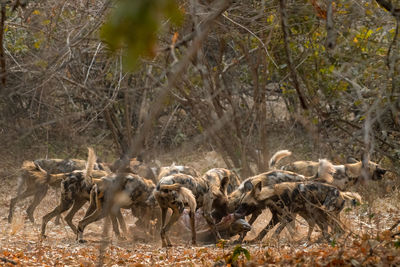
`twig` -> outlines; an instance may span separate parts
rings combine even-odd
[[[283,32],[284,46],[287,58],[287,61],[288,65],[294,85],[296,91],[298,95],[300,102],[301,105],[304,110],[308,109],[305,99],[301,90],[300,87],[299,81],[298,81],[296,69],[293,67],[293,63],[289,47],[288,41],[289,35],[287,18],[286,1],[287,0],[280,0],[281,23],[282,30]]]
[[[99,43],[94,54],[89,67],[87,73],[83,84],[86,85],[87,80],[89,76],[90,71],[94,62],[96,56],[100,48],[101,44],[101,42],[99,42]]]
[[[264,49],[267,55],[270,59],[277,69],[279,69],[279,67],[275,61],[273,59],[269,53],[267,48],[266,46],[260,38],[254,33],[251,30],[235,21],[228,17],[227,15],[223,14],[222,15],[222,16],[234,24],[244,29],[252,35],[260,42]]]

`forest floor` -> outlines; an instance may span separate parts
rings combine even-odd
[[[291,265],[318,266],[336,265],[359,266],[393,266],[400,265],[400,238],[393,238],[388,230],[400,217],[400,194],[396,186],[384,193],[368,192],[367,203],[355,208],[346,208],[340,216],[346,233],[329,243],[325,241],[318,242],[321,233],[315,231],[309,244],[306,239],[307,224],[299,218],[293,237],[286,230],[277,238],[273,238],[269,234],[261,243],[236,246],[230,242],[215,244],[192,246],[190,242],[179,237],[179,230],[171,235],[175,246],[171,248],[162,248],[157,229],[154,237],[144,237],[143,231],[134,228],[134,219],[131,214],[124,212],[130,231],[127,241],[119,241],[113,235],[107,243],[102,242],[103,221],[89,225],[85,231],[87,243],[79,244],[71,230],[63,220],[59,226],[50,221],[47,227],[47,239],[40,240],[40,225],[42,216],[54,208],[58,202],[58,193],[51,189],[35,212],[36,224],[33,224],[25,219],[25,212],[28,202],[24,201],[17,206],[13,222],[9,224],[7,220],[9,200],[16,193],[16,181],[10,178],[1,180],[0,195],[0,266],[96,266],[100,264],[107,266],[227,266]],[[265,212],[256,222],[248,235],[249,239],[255,236],[269,220],[270,212]],[[75,217],[74,223],[84,216],[82,209]],[[378,186],[375,182],[366,186],[372,188]],[[399,227],[395,230],[400,231]]]

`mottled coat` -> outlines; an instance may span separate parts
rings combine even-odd
[[[94,185],[90,192],[90,204],[89,209],[91,212],[86,214],[84,218],[78,223],[77,238],[79,242],[84,242],[83,237],[83,232],[86,226],[108,215],[110,216],[112,223],[114,232],[116,233],[117,237],[122,238],[119,231],[117,220],[121,208],[126,209],[131,209],[134,214],[136,210],[141,210],[142,219],[147,219],[149,214],[154,207],[155,206],[149,206],[148,201],[155,187],[154,183],[150,180],[141,177],[135,174],[129,173],[121,173],[117,174],[113,174],[102,178],[103,182]]]
[[[162,228],[160,233],[163,247],[172,245],[167,235],[170,228],[179,218],[182,215],[184,208],[187,204],[180,200],[179,189],[182,187],[189,189],[193,194],[196,200],[197,208],[203,207],[203,215],[213,232],[218,237],[220,237],[215,227],[215,222],[211,215],[213,210],[213,209],[227,212],[227,194],[226,192],[229,178],[225,177],[220,182],[218,178],[210,181],[205,177],[193,177],[186,174],[179,173],[163,177],[162,177],[157,185],[154,195],[161,209],[162,215]],[[192,228],[192,243],[196,245],[196,232],[194,226],[194,212],[190,212],[190,216]],[[168,223],[166,225],[166,215],[168,208],[172,209],[173,213]]]
[[[334,186],[328,184],[316,182],[285,182],[274,186],[273,188],[269,187],[262,187],[261,183],[257,184],[252,191],[248,192],[242,199],[239,207],[235,213],[237,217],[242,217],[263,209],[268,208],[272,211],[272,218],[268,224],[258,235],[253,241],[259,241],[278,223],[282,224],[275,230],[278,235],[288,223],[294,220],[297,213],[308,222],[309,226],[308,238],[309,240],[315,224],[319,226],[325,238],[329,237],[327,232],[328,226],[340,232],[344,232],[339,222],[339,214],[343,208],[346,200],[353,200],[353,194],[348,192],[342,192]]]
[[[387,171],[377,164],[371,161],[367,161],[369,164],[364,165],[363,161],[358,161],[356,162],[348,163],[341,165],[332,165],[335,170],[331,184],[336,186],[342,190],[349,190],[349,187],[355,184],[361,176],[363,168],[367,170],[367,175],[373,180],[381,180],[386,172]],[[318,170],[319,163],[314,161],[296,161],[285,165],[280,168],[283,170],[291,171],[308,176],[312,176],[316,174]],[[291,155],[291,152],[287,150],[282,150],[277,152],[276,152],[270,161],[270,168],[275,168],[276,164],[282,159],[286,157]]]

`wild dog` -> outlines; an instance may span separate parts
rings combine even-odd
[[[71,172],[75,170],[83,170],[86,168],[86,164],[87,164],[86,160],[76,159],[37,159],[33,161],[37,165],[38,165],[49,174],[67,173]],[[108,167],[105,164],[98,160],[97,159],[93,166],[93,169],[96,170],[109,171]]]
[[[193,177],[189,175],[180,173],[176,173],[168,176],[162,177],[158,184],[154,192],[154,196],[158,203],[161,209],[161,226],[162,228],[160,234],[163,247],[172,246],[167,234],[172,225],[181,217],[184,209],[188,204],[188,193],[187,189],[191,191],[196,201],[196,208],[203,207],[203,215],[215,236],[220,240],[220,236],[216,229],[214,220],[212,217],[212,213],[213,209],[227,212],[227,186],[229,182],[229,177],[224,177],[221,182],[217,179],[210,181],[205,177]],[[196,244],[196,236],[194,211],[191,206],[190,216],[192,232],[192,244]],[[169,207],[173,212],[167,224],[166,223],[166,215]],[[186,188],[185,191],[181,188]]]
[[[146,179],[148,179],[152,181],[156,184],[158,182],[157,178],[158,172],[157,170],[150,167],[146,164],[144,163],[140,157],[136,157],[129,159],[127,166],[122,166],[123,162],[122,158],[118,159],[112,164],[110,168],[113,173],[131,173],[136,174]]]
[[[253,241],[260,241],[268,232],[272,228],[279,223],[281,224],[276,231],[278,235],[286,225],[293,220],[297,213],[301,216],[309,223],[309,230],[307,238],[310,239],[311,234],[315,224],[319,226],[325,238],[329,238],[327,231],[328,226],[343,233],[343,229],[339,223],[339,214],[343,207],[346,199],[352,199],[353,195],[341,191],[334,186],[317,182],[291,182],[276,184],[273,188],[269,187],[265,187],[259,182],[253,189],[244,196],[239,207],[235,213],[237,218],[250,214],[256,210],[268,208],[272,211],[272,217],[269,223],[258,235]]]
[[[242,182],[238,188],[228,196],[228,208],[229,212],[234,212],[239,206],[241,200],[245,194],[253,189],[255,185],[261,182],[261,185],[266,187],[273,188],[274,185],[285,182],[293,182],[316,181],[321,181],[329,183],[333,179],[331,174],[334,170],[331,163],[323,158],[320,163],[319,171],[313,176],[308,177],[292,172],[288,171],[278,170],[271,171],[264,173],[248,178]],[[251,214],[252,216],[249,221],[249,223],[251,226],[262,212],[262,209],[255,209]],[[240,242],[245,238],[244,234],[239,238],[238,242]]]
[[[229,170],[224,168],[214,168],[209,170],[203,175],[206,176],[209,181],[217,180],[217,179],[221,182],[224,177],[228,177],[229,179],[229,183],[227,188],[227,192],[228,194],[232,193],[235,189],[239,187],[240,183],[240,180],[237,174],[232,171]]]
[[[12,220],[14,207],[19,201],[33,195],[34,196],[33,201],[26,210],[29,220],[34,224],[34,217],[33,215],[36,208],[47,194],[49,187],[59,188],[61,181],[63,178],[65,173],[71,172],[75,170],[81,170],[85,169],[86,161],[78,159],[38,159],[33,161],[24,161],[20,170],[19,175],[17,189],[17,196],[11,199],[8,220],[10,224]],[[103,169],[103,164],[95,162],[94,165],[94,169]],[[22,189],[25,185],[27,187],[23,193]],[[53,174],[51,177],[47,174]]]
[[[158,180],[157,183],[164,177],[179,173],[181,173],[189,175],[193,177],[200,177],[200,173],[196,171],[193,167],[181,165],[175,165],[175,163],[173,163],[173,164],[169,166],[161,167],[159,173],[157,180]]]
[[[114,231],[119,238],[121,238],[116,218],[120,212],[120,208],[127,209],[131,209],[133,214],[135,210],[141,209],[142,220],[146,218],[150,220],[146,215],[150,215],[151,210],[154,206],[149,206],[149,202],[147,201],[151,195],[156,185],[150,180],[145,179],[137,175],[129,173],[118,173],[102,178],[108,182],[95,184],[91,190],[90,195],[91,195],[89,208],[92,212],[86,214],[84,218],[78,223],[77,234],[77,239],[80,243],[85,242],[83,238],[83,232],[86,226],[109,215],[111,219]]]
[[[331,184],[336,186],[342,190],[348,190],[349,187],[357,183],[357,182],[362,175],[362,170],[365,169],[367,170],[367,175],[373,180],[381,180],[386,172],[386,169],[384,169],[376,163],[370,161],[364,160],[355,162],[351,163],[347,163],[342,165],[333,165],[336,171],[333,176],[333,180]],[[282,165],[282,169],[295,172],[301,174],[309,176],[315,175],[317,172],[319,163],[314,161],[296,161],[283,166]],[[270,168],[275,168],[275,166],[279,161],[285,157],[289,156],[293,153],[287,150],[281,150],[274,154],[269,163]],[[369,162],[366,165],[365,162]]]
[[[61,193],[59,205],[50,212],[42,217],[41,236],[45,237],[46,224],[54,217],[60,215],[70,209],[70,210],[64,219],[76,235],[77,231],[75,225],[71,222],[75,214],[86,202],[90,200],[90,192],[94,184],[104,183],[105,181],[101,177],[107,176],[108,172],[97,170],[93,170],[96,159],[94,152],[90,147],[89,149],[87,165],[85,170],[76,170],[70,173],[58,174],[47,174],[50,179],[56,179],[52,177],[59,177],[61,180]],[[124,222],[121,222],[123,227]],[[89,209],[87,213],[91,212]]]

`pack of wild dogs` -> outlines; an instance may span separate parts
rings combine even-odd
[[[172,230],[186,232],[193,244],[200,242],[215,242],[219,240],[239,236],[234,242],[242,242],[257,218],[266,208],[270,210],[272,218],[251,242],[261,241],[268,232],[277,226],[274,234],[278,235],[287,225],[289,231],[299,214],[308,223],[309,228],[307,239],[310,241],[314,226],[318,226],[324,239],[330,240],[333,234],[342,234],[344,230],[339,216],[346,202],[350,204],[361,203],[362,199],[358,193],[349,191],[350,186],[356,184],[363,174],[374,180],[381,180],[387,171],[375,163],[367,160],[349,162],[342,165],[334,165],[328,160],[292,162],[278,169],[277,165],[280,160],[291,155],[289,150],[281,150],[274,154],[269,163],[269,171],[241,180],[235,172],[222,168],[215,168],[201,174],[192,167],[172,165],[155,169],[150,168],[136,158],[131,159],[124,167],[123,160],[118,160],[111,165],[98,162],[93,149],[89,148],[87,160],[71,159],[41,159],[23,162],[20,172],[16,196],[11,199],[8,220],[11,224],[15,206],[19,200],[34,196],[26,211],[30,221],[34,222],[34,211],[46,194],[50,187],[61,188],[60,200],[57,206],[42,218],[41,237],[46,238],[46,227],[49,221],[56,216],[58,221],[62,213],[68,211],[64,219],[75,234],[78,242],[85,242],[83,235],[86,226],[105,217],[110,219],[114,233],[120,240],[129,235],[121,209],[130,209],[133,216],[137,218],[136,225],[151,233],[150,227],[156,225],[160,230],[160,235],[163,247],[172,246],[168,233]],[[73,221],[74,216],[88,201],[89,205],[83,218],[75,225]],[[202,221],[206,228],[199,229]],[[181,226],[173,228],[176,223]]]

